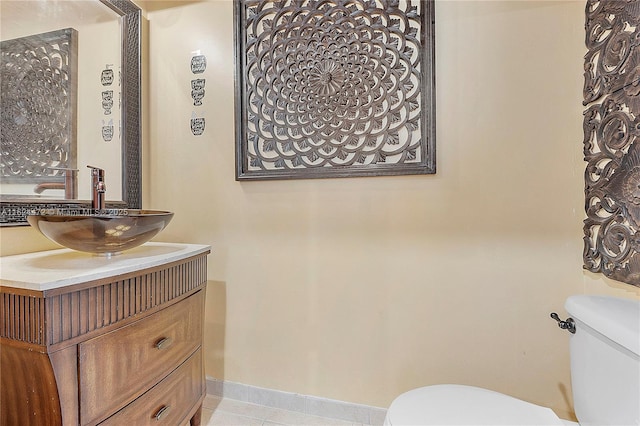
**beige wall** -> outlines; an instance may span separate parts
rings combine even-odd
[[[564,316],[563,299],[574,293],[602,293],[640,299],[640,290],[582,271],[583,168],[581,111],[584,3],[580,1],[436,1],[437,99],[437,175],[419,176],[237,183],[234,179],[233,46],[232,1],[201,2],[145,2],[149,20],[149,145],[144,154],[148,166],[146,207],[175,210],[176,216],[159,240],[212,244],[207,302],[206,371],[208,376],[264,387],[385,407],[400,393],[414,387],[438,383],[463,383],[486,387],[550,407],[566,418],[571,410],[567,336],[548,317],[553,310]],[[189,59],[198,50],[207,56],[206,94],[202,108],[191,105]],[[2,251],[19,239],[40,239],[27,230],[2,231]],[[205,135],[195,138],[188,128],[193,110],[207,118]]]

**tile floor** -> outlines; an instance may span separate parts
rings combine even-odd
[[[319,417],[292,411],[258,405],[231,399],[207,395],[203,403],[202,426],[326,426],[365,426],[359,423],[329,418]]]

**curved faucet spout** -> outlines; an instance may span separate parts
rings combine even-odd
[[[57,167],[50,167],[51,170],[58,170],[63,172],[64,178],[64,182],[57,182],[53,181],[47,182],[43,182],[35,186],[34,191],[36,194],[40,194],[46,190],[56,190],[63,189],[65,194],[65,199],[77,199],[77,169]]]
[[[40,194],[46,190],[54,190],[65,189],[65,185],[64,183],[52,182],[44,182],[36,185],[33,190],[35,194]]]

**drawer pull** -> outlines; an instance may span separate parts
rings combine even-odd
[[[174,340],[170,337],[165,337],[161,339],[155,344],[155,347],[159,350],[166,349],[170,347]]]
[[[171,406],[167,405],[165,405],[159,409],[153,417],[154,417],[156,421],[160,421],[165,418],[168,414],[171,408]]]

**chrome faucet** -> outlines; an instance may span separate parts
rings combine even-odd
[[[55,190],[64,189],[64,199],[77,199],[77,175],[78,171],[77,169],[57,167],[50,167],[50,169],[63,171],[64,177],[64,182],[42,182],[35,186],[34,191],[36,194],[40,194],[46,190]]]
[[[91,182],[92,204],[92,209],[97,210],[105,210],[105,201],[106,185],[104,181],[104,170],[97,167],[88,165],[87,167],[91,169]]]

